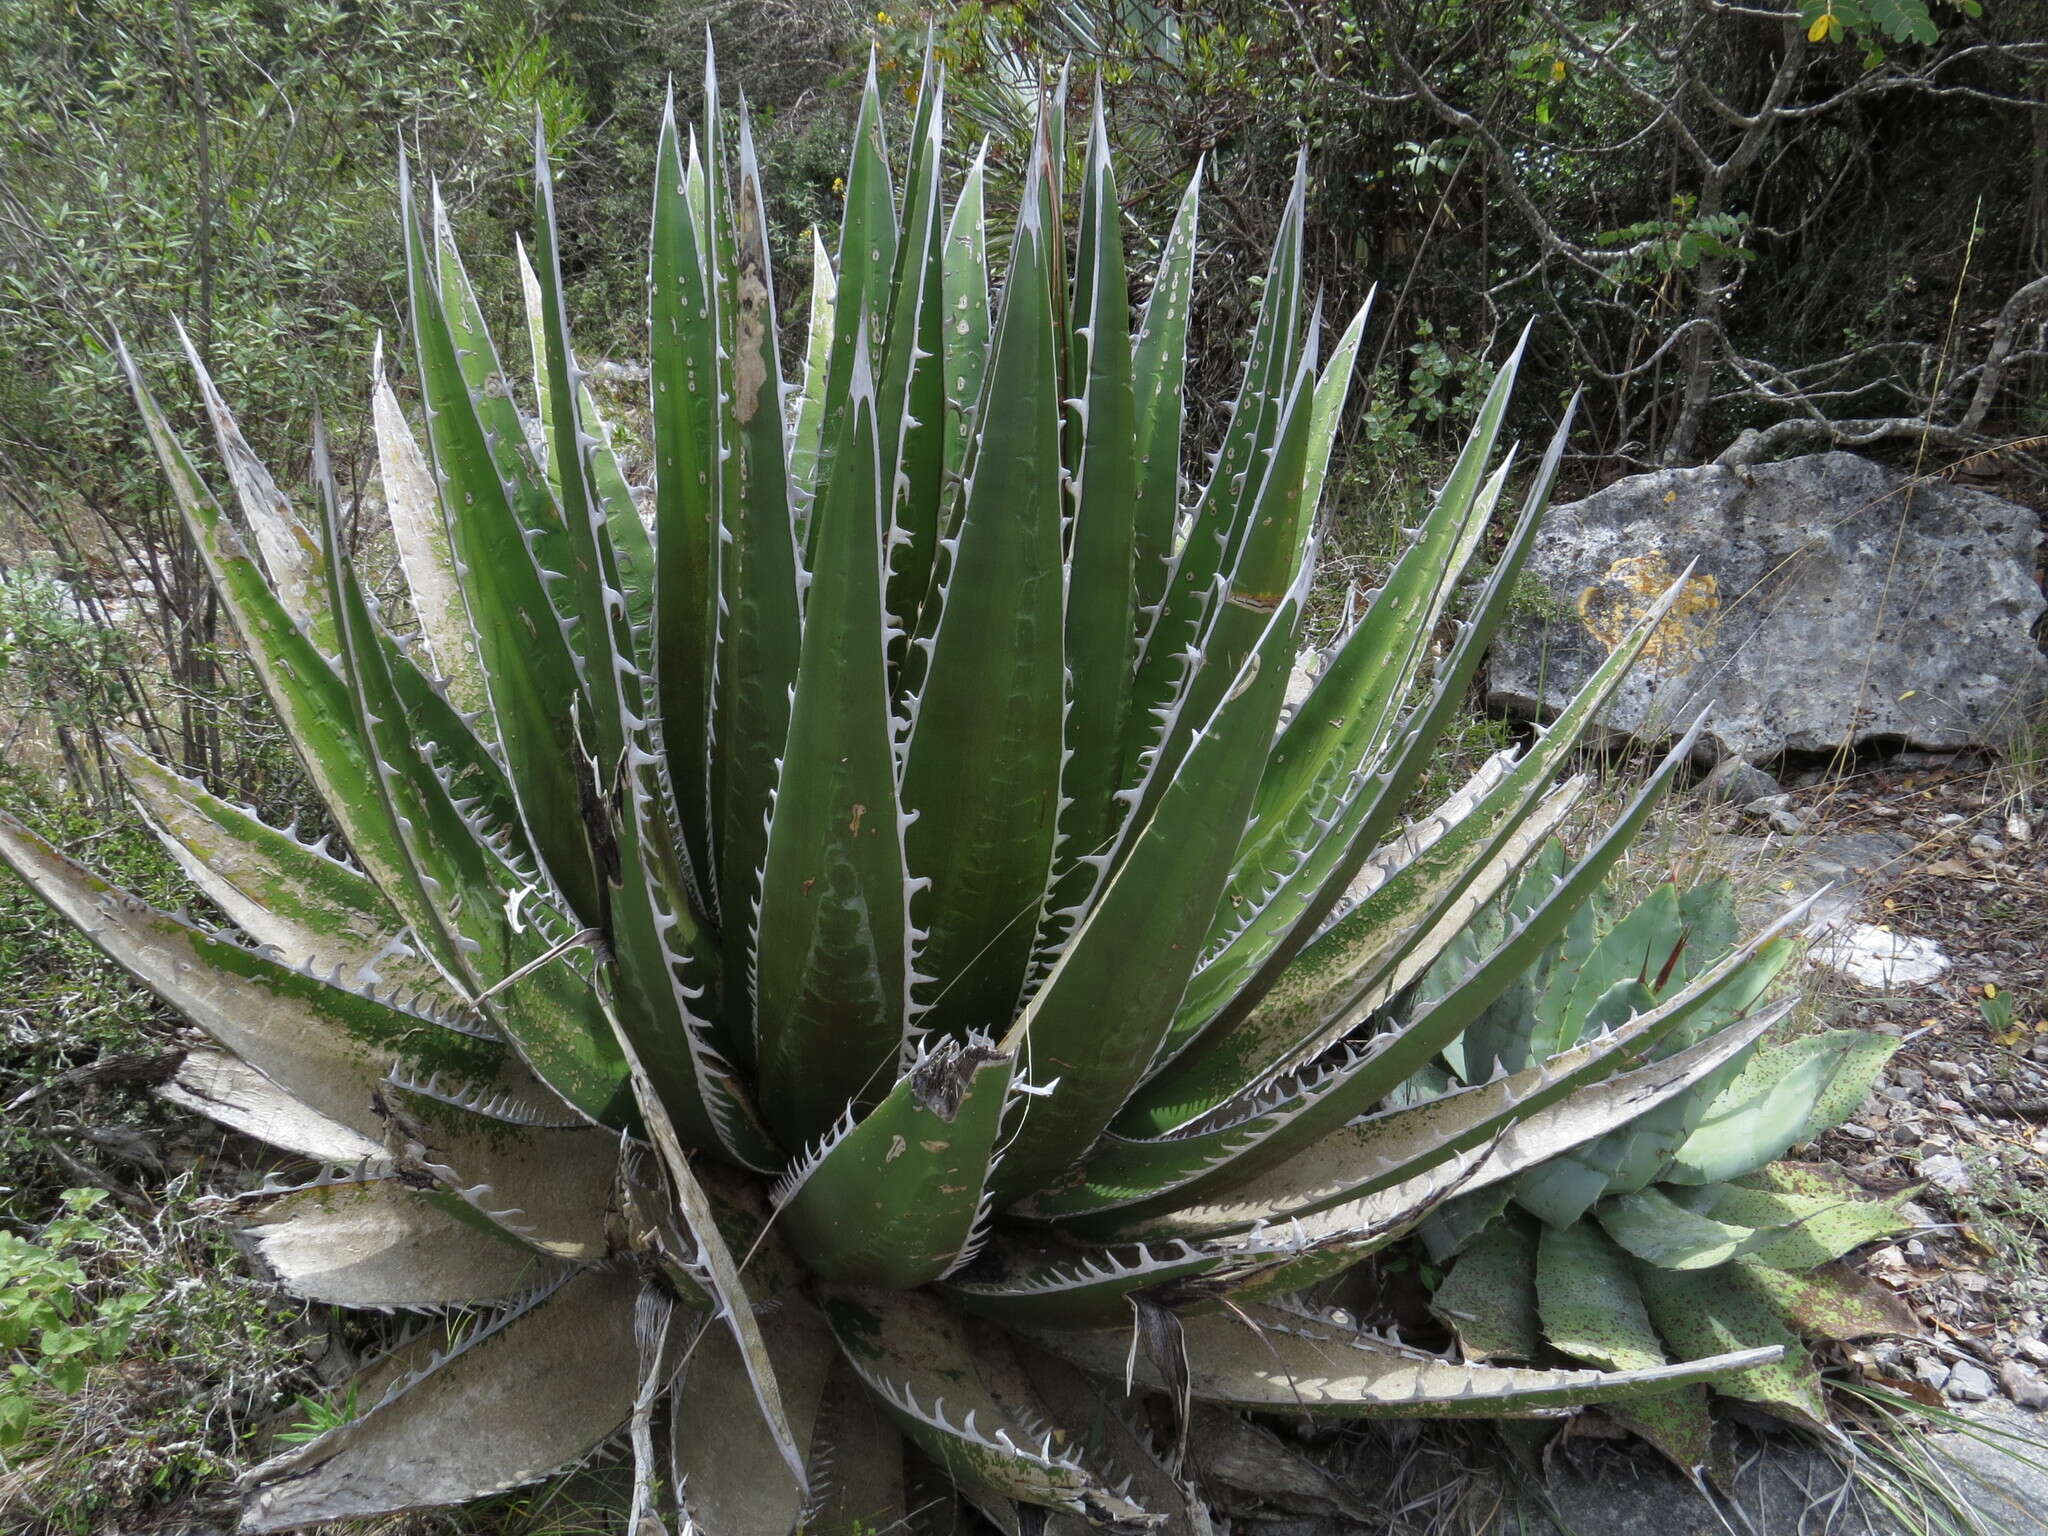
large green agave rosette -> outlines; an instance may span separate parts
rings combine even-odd
[[[836,261],[819,246],[801,381],[785,385],[763,194],[745,113],[723,114],[711,75],[697,133],[667,117],[656,157],[649,278],[651,491],[629,485],[569,342],[545,147],[538,148],[527,296],[532,382],[509,383],[436,194],[403,202],[418,431],[380,366],[373,401],[383,489],[409,596],[379,607],[349,555],[321,442],[309,500],[279,489],[198,371],[233,509],[220,503],[130,362],[129,379],[192,538],[348,854],[306,845],[124,746],[132,793],[227,926],[155,912],[4,819],[0,857],[213,1040],[186,1057],[170,1096],[331,1171],[245,1201],[251,1239],[288,1289],[317,1303],[462,1312],[346,1388],[357,1415],[251,1474],[244,1523],[252,1532],[458,1501],[541,1478],[623,1434],[637,1466],[635,1517],[741,1536],[869,1529],[963,1498],[1009,1531],[1031,1504],[1090,1520],[1206,1529],[1204,1492],[1125,1425],[1151,1400],[1344,1415],[1547,1414],[1746,1377],[1786,1351],[1685,1341],[1666,1358],[1513,1368],[1428,1357],[1314,1308],[1299,1294],[1405,1235],[1448,1198],[1479,1199],[1716,1081],[1763,1033],[1751,941],[1498,1073],[1417,1096],[1413,1081],[1559,945],[1671,781],[1685,743],[1578,857],[1519,884],[1512,921],[1473,928],[1575,808],[1566,756],[1662,616],[1649,613],[1555,723],[1416,822],[1403,820],[1520,573],[1564,446],[1559,428],[1488,570],[1478,556],[1514,457],[1496,450],[1520,349],[1507,358],[1432,509],[1289,715],[1321,492],[1366,316],[1326,343],[1302,283],[1303,175],[1286,206],[1236,402],[1206,478],[1190,487],[1183,385],[1200,194],[1191,183],[1134,321],[1118,192],[1099,110],[1070,189],[1058,114],[1040,127],[999,286],[991,281],[981,159],[952,182],[938,72],[921,89],[899,188],[871,78],[857,124]]]

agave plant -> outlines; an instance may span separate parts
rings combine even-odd
[[[1420,1100],[1384,1103],[1559,941],[1644,822],[1690,740],[1569,866],[1546,867],[1507,925],[1472,936],[1451,978],[1439,961],[1570,814],[1584,783],[1559,777],[1576,738],[1663,616],[1652,611],[1548,730],[1417,820],[1403,821],[1523,565],[1566,439],[1560,426],[1484,581],[1459,597],[1511,469],[1498,441],[1519,351],[1507,360],[1432,510],[1383,583],[1313,667],[1300,666],[1318,503],[1365,316],[1324,357],[1301,274],[1303,177],[1278,236],[1236,403],[1207,477],[1185,497],[1183,375],[1199,200],[1190,184],[1134,331],[1115,178],[1098,109],[1066,238],[1059,120],[1042,125],[994,307],[978,160],[944,197],[942,79],[925,80],[897,196],[872,71],[855,134],[836,263],[819,248],[803,377],[787,411],[763,195],[743,109],[734,148],[709,75],[700,138],[667,117],[658,149],[649,274],[652,494],[639,504],[569,343],[545,145],[536,154],[529,417],[490,338],[437,198],[403,213],[423,451],[381,372],[373,400],[384,492],[408,597],[380,606],[351,554],[318,429],[304,517],[255,459],[202,368],[198,381],[241,518],[219,505],[130,362],[128,376],[188,528],[350,856],[309,845],[126,749],[133,794],[232,930],[150,910],[6,819],[0,856],[214,1042],[188,1054],[171,1095],[331,1171],[248,1202],[252,1240],[288,1288],[326,1304],[465,1311],[467,1332],[421,1336],[355,1383],[358,1416],[254,1472],[244,1518],[251,1531],[461,1500],[545,1476],[623,1432],[636,1455],[636,1522],[685,1519],[712,1533],[881,1528],[956,1491],[1010,1531],[1031,1504],[1092,1521],[1207,1526],[1185,1467],[1128,1427],[1150,1403],[1358,1415],[1545,1415],[1724,1378],[1778,1358],[1776,1345],[1624,1369],[1512,1369],[1433,1356],[1318,1310],[1300,1294],[1410,1232],[1447,1199],[1501,1186],[1706,1082],[1770,1026],[1751,985],[1765,935],[1524,1066]]]
[[[1908,1193],[1873,1201],[1832,1168],[1775,1161],[1853,1114],[1899,1042],[1867,1031],[1833,1030],[1751,1048],[1636,1120],[1482,1192],[1458,1197],[1427,1219],[1422,1233],[1440,1261],[1456,1255],[1433,1304],[1471,1359],[1534,1361],[1551,1351],[1605,1369],[1639,1369],[1718,1350],[1781,1346],[1781,1359],[1720,1378],[1712,1389],[1815,1430],[1830,1422],[1819,1377],[1800,1337],[1843,1340],[1916,1328],[1894,1299],[1836,1261],[1858,1246],[1908,1229],[1899,1209]],[[1648,1011],[1737,947],[1735,899],[1725,878],[1681,891],[1669,881],[1618,917],[1599,896],[1579,909],[1561,938],[1400,1096],[1426,1099],[1540,1061],[1614,1021]],[[1609,1406],[1609,1412],[1696,1477],[1715,1467],[1707,1387],[1698,1386]],[[1564,868],[1564,848],[1548,844],[1511,894],[1455,940],[1417,991],[1418,1006],[1449,989],[1472,958],[1522,915]],[[1680,1051],[1731,1025],[1766,990],[1792,956],[1792,940],[1778,939],[1755,954],[1738,979],[1651,1053]]]

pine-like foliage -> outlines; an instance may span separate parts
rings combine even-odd
[[[1299,1299],[1431,1215],[1632,1123],[1738,1060],[1766,1029],[1752,941],[1649,997],[1603,991],[1597,1027],[1419,1098],[1412,1081],[1555,948],[1668,785],[1689,738],[1581,854],[1520,881],[1510,919],[1473,929],[1574,808],[1566,755],[1663,616],[1649,611],[1558,721],[1415,823],[1402,822],[1522,569],[1564,445],[1560,427],[1483,578],[1478,553],[1512,466],[1495,448],[1520,349],[1508,359],[1427,519],[1315,669],[1297,666],[1322,487],[1366,315],[1325,345],[1302,279],[1303,177],[1278,235],[1237,400],[1206,477],[1185,485],[1183,374],[1200,196],[1191,184],[1133,323],[1118,189],[1099,113],[1071,190],[1057,113],[1044,121],[999,286],[990,277],[979,161],[948,197],[941,78],[923,84],[899,191],[871,78],[857,125],[836,262],[820,247],[802,380],[785,385],[763,199],[744,109],[729,123],[711,77],[697,134],[668,117],[657,153],[648,285],[652,492],[629,485],[570,344],[544,145],[527,276],[532,385],[495,349],[436,197],[403,209],[422,443],[380,371],[374,401],[384,491],[411,601],[379,609],[351,559],[321,442],[310,503],[281,493],[200,371],[238,516],[218,502],[131,365],[128,374],[188,529],[350,856],[308,846],[130,751],[133,793],[231,931],[152,911],[5,819],[0,857],[216,1042],[187,1058],[172,1095],[334,1172],[247,1202],[256,1246],[295,1293],[342,1306],[482,1310],[456,1346],[402,1348],[356,1384],[360,1415],[255,1474],[247,1530],[454,1502],[545,1476],[624,1431],[637,1455],[641,1519],[745,1536],[892,1527],[956,1490],[1011,1532],[1024,1504],[1103,1522],[1208,1528],[1186,1466],[1135,1430],[1154,1402],[1345,1415],[1521,1415],[1671,1392],[1777,1360],[1777,1346],[1612,1369],[1501,1368],[1419,1353]]]

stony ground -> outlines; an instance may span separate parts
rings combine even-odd
[[[1737,871],[1759,910],[1835,882],[1816,907],[1815,965],[1807,979],[1819,1017],[1836,1026],[1875,1029],[1901,1037],[1902,1045],[1863,1113],[1827,1138],[1821,1149],[1876,1192],[1923,1185],[1909,1211],[1923,1218],[1922,1230],[1866,1256],[1868,1270],[1910,1304],[1927,1328],[1926,1340],[1852,1351],[1850,1363],[1933,1406],[2007,1398],[2029,1410],[2048,1406],[2048,954],[2048,795],[2025,771],[1965,759],[1910,755],[1850,771],[1821,769],[1790,777],[1782,792],[1723,807],[1712,826],[1711,853]]]

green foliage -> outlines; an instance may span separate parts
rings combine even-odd
[[[133,646],[121,632],[97,622],[83,609],[72,586],[37,563],[30,563],[0,575],[0,708],[15,716],[39,710],[68,725],[81,726],[117,707],[118,669],[130,662]]]
[[[66,1247],[104,1242],[108,1231],[91,1213],[106,1199],[103,1191],[75,1189],[64,1192],[65,1215],[45,1228],[40,1245],[0,1230],[0,1349],[7,1353],[7,1379],[0,1387],[0,1451],[17,1449],[29,1436],[46,1394],[73,1395],[83,1386],[89,1364],[118,1360],[126,1348],[138,1314],[151,1302],[147,1295],[132,1292],[89,1299],[87,1273],[77,1260],[62,1255]]]

